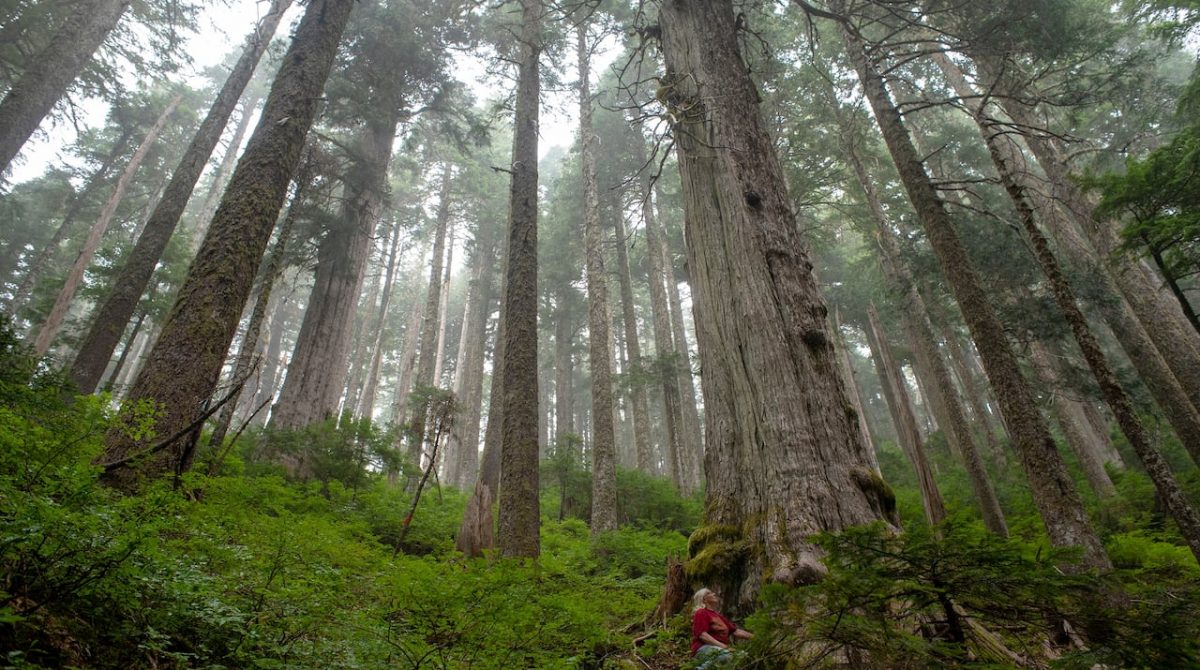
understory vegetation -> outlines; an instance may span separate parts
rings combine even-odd
[[[358,426],[340,430],[330,423],[287,438],[321,464],[310,482],[287,481],[279,472],[250,458],[265,436],[245,440],[217,477],[194,472],[127,497],[97,484],[103,433],[111,418],[106,397],[67,397],[64,381],[22,353],[7,333],[0,368],[0,646],[4,668],[689,668],[687,611],[648,636],[644,622],[661,594],[667,557],[685,557],[688,534],[700,523],[700,502],[679,497],[666,481],[626,471],[619,478],[622,527],[593,539],[587,525],[589,476],[576,456],[560,454],[544,462],[542,557],[536,564],[496,558],[465,559],[453,549],[465,495],[449,488],[426,494],[401,545],[395,544],[410,497],[379,472],[346,464],[364,462],[356,445],[387,444],[387,436]],[[744,620],[759,636],[740,652],[739,667],[1062,667],[1186,668],[1200,661],[1200,571],[1154,503],[1152,489],[1138,473],[1114,473],[1120,495],[1092,507],[1119,570],[1103,577],[1062,573],[1063,554],[1047,547],[1015,475],[1001,487],[1014,514],[1015,539],[988,536],[963,498],[966,490],[945,449],[936,449],[955,516],[936,530],[924,526],[908,468],[895,452],[883,451],[883,469],[896,488],[907,531],[898,536],[877,525],[822,537],[830,574],[819,584],[797,589],[773,586],[764,590],[760,608]],[[1096,643],[1071,644],[1071,625]]]

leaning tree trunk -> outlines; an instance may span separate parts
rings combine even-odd
[[[231,114],[243,92],[291,0],[274,0],[258,27],[248,38],[242,53],[173,173],[160,201],[154,208],[134,247],[128,254],[105,300],[97,310],[90,327],[79,348],[68,374],[82,392],[89,393],[94,389],[142,295],[183,213],[194,187],[218,142]]]
[[[950,285],[982,357],[988,377],[1000,404],[1038,508],[1051,540],[1057,546],[1078,546],[1083,550],[1082,561],[1083,566],[1110,569],[1111,563],[1087,516],[1074,484],[1018,364],[1001,324],[983,290],[973,266],[942,202],[934,188],[882,78],[868,59],[865,45],[857,34],[844,25],[842,33],[850,56],[910,200],[925,229],[944,276]]]
[[[824,574],[820,549],[809,539],[816,533],[884,519],[895,521],[894,501],[886,484],[872,471],[864,440],[854,419],[826,321],[827,316],[789,200],[780,164],[758,111],[758,93],[738,49],[739,32],[729,0],[663,0],[659,14],[666,71],[663,81],[679,159],[686,228],[688,266],[691,272],[706,414],[706,523],[690,538],[692,577],[722,590],[727,605],[752,603],[764,581],[805,584]]]
[[[51,238],[31,260],[24,275],[18,284],[9,303],[8,309],[10,314],[16,314],[20,308],[24,306],[34,287],[50,265],[65,240],[70,236],[76,220],[93,193],[107,182],[109,172],[120,155],[124,153],[133,134],[133,128],[125,127],[117,138],[101,163],[91,175],[83,189],[74,195],[70,206]],[[15,265],[17,258],[13,257],[11,262]]]
[[[70,85],[79,75],[108,35],[116,25],[132,0],[83,0],[74,4],[75,9],[41,52],[30,57],[29,66],[12,86],[0,104],[0,173],[6,172],[17,154]]]
[[[327,418],[336,412],[345,384],[351,336],[374,229],[378,223],[398,117],[367,124],[363,130],[355,160],[347,178],[339,220],[320,244],[313,289],[285,380],[271,418],[272,428],[298,429]]]
[[[499,500],[499,543],[502,555],[509,557],[536,557],[540,554],[538,482],[537,255],[538,111],[540,97],[541,3],[537,0],[522,0],[522,24],[519,40],[518,84],[515,110],[506,280],[504,295],[506,328],[501,376],[503,389],[502,434]]]
[[[65,281],[50,312],[41,326],[33,343],[33,350],[39,356],[45,354],[66,316],[67,312],[99,245],[139,167],[168,120],[182,100],[182,95],[175,95],[150,128],[119,178],[112,193],[92,226],[81,250],[69,270]],[[110,347],[92,383],[93,389],[113,353]],[[116,336],[117,340],[127,324],[128,317],[121,324]]]
[[[868,311],[868,341],[883,393],[902,449],[912,464],[916,473],[926,519],[931,526],[943,522],[947,515],[944,502],[924,450],[924,444],[901,371],[892,354],[877,315],[875,308],[872,304]]]
[[[607,281],[603,251],[603,232],[600,219],[595,152],[596,139],[592,127],[592,103],[589,82],[590,61],[587,40],[587,21],[583,21],[576,27],[579,83],[581,161],[587,285],[592,412],[594,425],[592,467],[593,471],[591,529],[594,535],[613,530],[617,527],[614,420],[612,377],[613,364],[609,330],[610,322]],[[644,397],[643,393],[642,426],[635,428],[635,439],[641,439],[637,449],[644,451],[648,420],[644,413]],[[636,327],[631,334],[628,321],[625,334],[636,339]],[[627,360],[638,364],[632,349]],[[623,248],[624,240],[618,239],[617,244]]]
[[[190,468],[199,427],[217,382],[264,251],[297,165],[354,2],[350,0],[312,0],[284,57],[260,121],[239,164],[156,343],[130,392],[130,403],[151,401],[161,409],[155,428],[162,441],[152,446],[134,438],[119,424],[108,432],[102,461],[107,463],[104,481],[127,490],[137,487],[139,476],[155,476],[165,472],[183,472]],[[148,446],[158,452],[139,458]]]

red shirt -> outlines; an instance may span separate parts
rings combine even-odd
[[[700,639],[700,635],[706,632],[720,643],[728,646],[733,632],[737,630],[737,626],[722,614],[707,608],[700,608],[693,613],[691,651],[693,655],[706,643]]]

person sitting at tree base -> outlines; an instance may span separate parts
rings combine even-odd
[[[692,622],[692,639],[691,648],[693,657],[699,662],[697,670],[703,670],[727,665],[734,657],[730,649],[733,639],[748,639],[753,637],[752,633],[740,628],[717,610],[721,600],[717,593],[707,588],[701,588],[693,597],[694,608]]]

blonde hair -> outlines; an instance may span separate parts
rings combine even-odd
[[[704,599],[710,594],[716,593],[708,588],[702,588],[696,592],[693,598],[693,612],[705,608]]]

